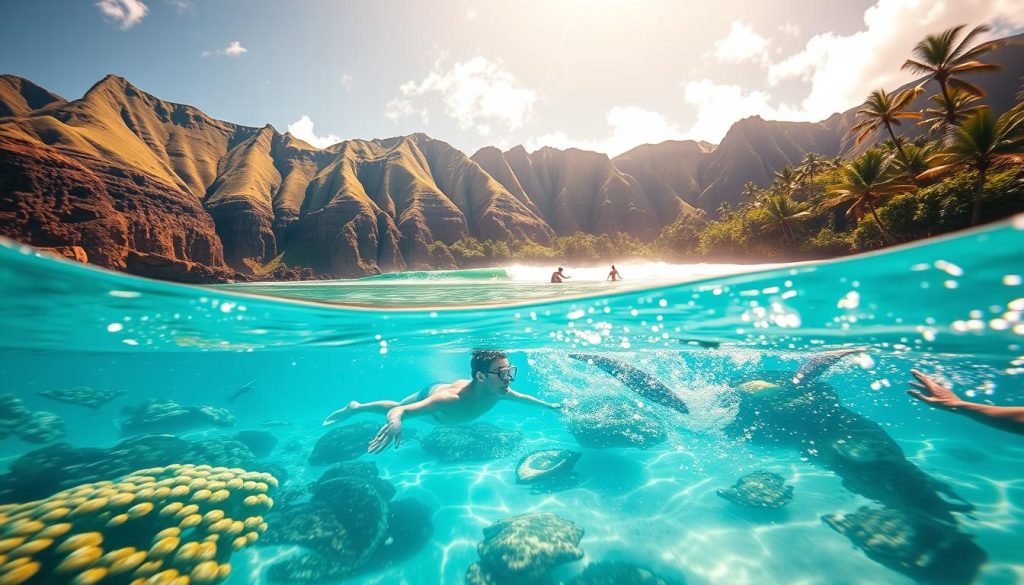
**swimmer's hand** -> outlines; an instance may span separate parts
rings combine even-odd
[[[380,430],[374,439],[370,442],[367,452],[373,454],[380,453],[385,449],[394,441],[396,450],[400,446],[401,440],[402,424],[400,418],[389,418],[388,421]]]
[[[952,409],[962,406],[963,402],[956,394],[949,389],[941,385],[929,376],[913,368],[910,373],[921,383],[913,382],[908,383],[913,387],[917,388],[921,391],[913,390],[906,391],[908,394],[919,400],[939,408]]]

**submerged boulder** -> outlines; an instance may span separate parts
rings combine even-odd
[[[318,480],[309,486],[309,491],[315,494],[324,489],[324,485],[335,479],[341,478],[358,479],[365,481],[376,489],[383,499],[390,501],[396,493],[396,487],[390,482],[380,478],[378,469],[375,462],[365,461],[350,461],[335,465],[324,472]]]
[[[234,423],[234,416],[226,409],[210,406],[184,406],[170,400],[151,400],[137,406],[126,408],[124,412],[127,416],[121,427],[122,435],[162,433],[174,433],[207,427],[231,427]]]
[[[433,534],[433,509],[416,499],[403,499],[389,502],[387,529],[384,540],[377,549],[367,568],[384,568],[411,556],[423,548],[430,540]]]
[[[765,471],[758,471],[741,477],[731,488],[717,489],[717,495],[739,505],[755,508],[779,508],[789,503],[792,499],[793,487],[785,483],[785,479],[780,475]]]
[[[518,483],[530,483],[555,479],[569,474],[580,457],[582,453],[563,449],[547,449],[530,453],[523,457],[518,464],[516,472]]]
[[[264,538],[266,544],[297,544],[320,554],[326,563],[307,561],[295,563],[282,563],[273,568],[270,576],[281,583],[307,579],[299,574],[323,573],[323,578],[337,578],[351,573],[365,564],[378,545],[383,541],[387,523],[387,503],[369,482],[351,479],[335,479],[324,484],[325,489],[317,493],[312,502],[290,506],[268,517],[269,529]]]
[[[327,465],[355,459],[367,452],[368,445],[380,429],[380,425],[369,421],[336,427],[327,432],[317,441],[309,458],[309,463],[313,465]]]
[[[278,442],[277,437],[270,433],[265,431],[245,430],[234,435],[233,439],[246,445],[252,452],[255,456],[260,458],[265,457],[271,453]]]
[[[281,583],[307,583],[342,580],[356,574],[382,567],[415,553],[428,542],[433,532],[432,511],[416,500],[387,501],[395,492],[394,485],[382,490],[381,483],[389,483],[376,477],[376,466],[351,463],[328,470],[340,473],[339,468],[347,468],[350,473],[319,481],[312,485],[313,497],[309,503],[289,505],[277,509],[266,519],[270,527],[262,542],[269,544],[293,544],[303,546],[308,552],[273,565],[267,573],[271,581]],[[357,475],[371,473],[374,477],[357,477]]]
[[[578,545],[584,533],[583,527],[550,513],[529,513],[501,520],[483,529],[484,539],[478,546],[479,562],[472,565],[467,572],[467,584],[490,584],[531,582],[544,576],[557,565],[581,559],[584,554]]]
[[[959,585],[973,583],[987,555],[971,538],[960,532],[956,525],[917,513],[889,508],[870,508],[865,506],[850,514],[834,514],[823,516],[822,520],[829,526],[846,537],[870,558],[883,565],[905,574],[918,581]]]
[[[419,441],[425,452],[442,461],[449,462],[476,461],[498,459],[509,455],[514,452],[522,440],[522,434],[516,431],[507,431],[486,423],[476,423],[455,427],[438,427]]]
[[[665,442],[668,437],[664,423],[648,410],[639,411],[636,406],[621,402],[606,402],[583,405],[569,421],[568,427],[581,446],[597,448],[635,447],[643,449]]]

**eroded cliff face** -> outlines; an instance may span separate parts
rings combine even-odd
[[[224,262],[220,240],[215,234],[213,222],[193,196],[131,168],[82,156],[71,157],[52,147],[0,135],[0,190],[0,234],[24,242],[43,247],[80,246],[91,263],[146,276],[193,282],[221,281],[235,277]],[[150,258],[150,264],[131,263],[140,258]]]

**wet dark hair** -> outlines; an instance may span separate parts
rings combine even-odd
[[[471,375],[474,375],[478,372],[487,372],[492,362],[501,359],[507,359],[507,353],[497,350],[479,350],[473,352],[471,362]]]

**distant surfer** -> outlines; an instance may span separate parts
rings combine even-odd
[[[567,279],[572,278],[569,276],[564,274],[563,267],[559,267],[556,271],[552,273],[550,281],[552,283],[560,283]]]
[[[611,270],[607,276],[606,281],[618,281],[622,279],[620,274],[614,265],[611,265]]]
[[[487,412],[503,399],[559,410],[562,404],[547,402],[511,389],[510,384],[515,378],[517,368],[511,365],[505,353],[500,351],[475,351],[471,360],[471,379],[430,385],[400,401],[385,400],[363,403],[352,401],[346,406],[330,414],[323,422],[324,426],[336,423],[361,412],[384,413],[387,421],[368,446],[368,453],[379,453],[393,443],[397,449],[401,444],[402,423],[405,418],[430,414],[439,423],[447,425],[458,425],[473,421]]]

